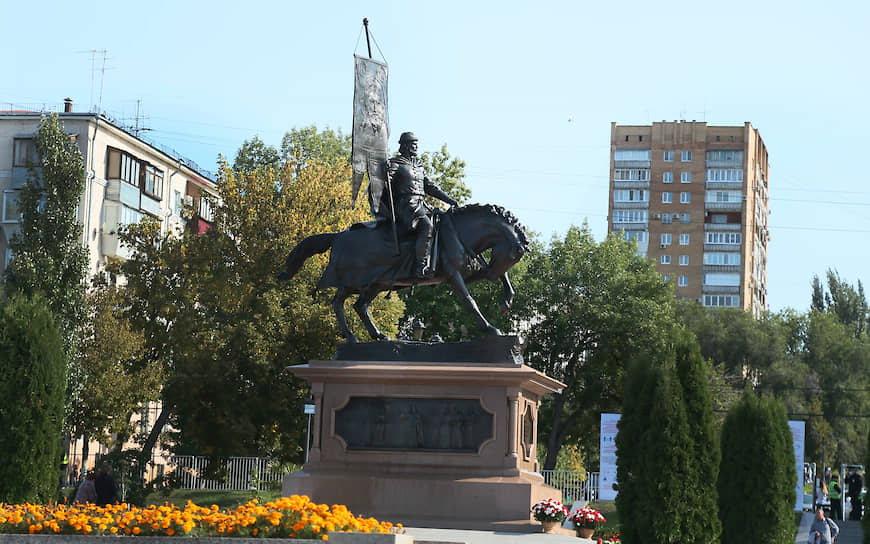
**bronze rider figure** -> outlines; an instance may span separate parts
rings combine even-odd
[[[437,198],[453,207],[459,204],[429,178],[421,162],[417,157],[418,147],[418,139],[413,132],[405,132],[400,135],[399,144],[399,155],[387,160],[387,176],[392,190],[396,219],[398,226],[416,235],[415,253],[416,257],[414,270],[416,277],[421,278],[430,273],[429,258],[433,229],[431,209],[424,200],[427,195]]]

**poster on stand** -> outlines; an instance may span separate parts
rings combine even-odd
[[[797,474],[795,511],[803,511],[804,495],[803,486],[804,464],[805,421],[788,421],[791,432],[793,441],[795,464]]]
[[[611,501],[615,500],[617,493],[613,486],[616,482],[616,476],[617,470],[616,463],[617,457],[615,440],[617,433],[617,424],[621,416],[620,414],[608,413],[601,413],[600,440],[600,448],[599,489],[598,500],[607,501]]]

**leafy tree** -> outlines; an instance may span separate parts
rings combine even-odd
[[[774,544],[790,543],[794,541],[794,488],[797,477],[791,436],[785,411],[781,403],[769,396],[760,397],[747,389],[741,401],[730,410],[724,422],[721,437],[721,449],[722,457],[719,482],[719,510],[722,523],[722,544],[745,542],[768,542]]]
[[[20,231],[10,242],[13,258],[6,272],[7,293],[32,296],[38,293],[44,296],[62,336],[70,389],[67,393],[66,410],[68,414],[79,401],[78,386],[81,381],[81,371],[78,365],[78,327],[85,321],[85,283],[88,261],[86,250],[82,245],[82,227],[77,218],[78,205],[85,183],[83,160],[79,149],[60,125],[56,113],[42,118],[34,141],[39,158],[38,163],[31,168],[28,180],[20,193],[18,203],[21,214]]]
[[[10,503],[45,502],[56,498],[61,456],[61,439],[66,381],[64,348],[62,338],[45,301],[38,295],[32,299],[17,295],[7,302],[0,303],[0,359],[3,363],[3,371],[0,375],[0,445],[0,501]]]
[[[302,457],[304,427],[302,406],[308,386],[285,369],[286,365],[331,357],[338,336],[328,294],[315,289],[327,258],[324,254],[311,259],[289,285],[277,284],[276,275],[293,246],[308,235],[342,230],[352,223],[367,219],[367,210],[350,208],[350,165],[342,158],[323,157],[305,151],[306,164],[287,163],[279,170],[265,168],[238,173],[223,164],[217,183],[220,201],[215,211],[213,227],[200,237],[188,234],[179,239],[161,238],[154,224],[137,225],[122,236],[137,252],[121,267],[128,279],[130,320],[145,330],[147,355],[164,363],[163,417],[179,429],[178,446],[216,457],[245,454],[266,455],[297,461]],[[373,315],[393,334],[402,308],[401,301],[379,297],[373,305]],[[362,326],[355,320],[350,326],[359,330]]]
[[[73,435],[83,437],[85,446],[82,457],[87,459],[87,447],[90,439],[96,439],[108,446],[119,448],[133,433],[131,422],[132,415],[146,402],[157,400],[162,380],[160,365],[153,361],[143,362],[144,337],[141,332],[133,330],[129,321],[122,316],[124,300],[119,288],[98,281],[87,295],[89,313],[82,329],[82,352],[81,363],[84,379],[81,388],[82,401],[71,413],[67,424],[73,431]]]
[[[280,167],[281,163],[281,159],[277,150],[272,146],[267,145],[256,135],[253,139],[244,141],[237,153],[233,167],[236,172],[245,172],[255,170],[259,168],[269,168],[276,169]]]
[[[656,271],[653,263],[635,253],[635,245],[614,234],[597,244],[586,225],[570,228],[563,239],[554,238],[548,248],[528,254],[524,279],[517,287],[515,318],[526,337],[524,358],[527,364],[566,384],[562,391],[548,397],[540,412],[541,434],[548,449],[543,469],[553,469],[561,446],[570,438],[597,450],[598,418],[601,412],[616,411],[622,402],[622,378],[625,361],[638,353],[652,353],[662,350],[666,341],[663,332],[673,319],[672,289]]]
[[[868,318],[870,318],[870,307],[865,296],[862,283],[858,279],[857,286],[853,286],[842,280],[836,270],[828,269],[826,273],[828,290],[825,290],[817,275],[812,278],[812,308],[820,312],[829,312],[836,316],[841,323],[850,327],[855,337],[859,336],[866,331]]]

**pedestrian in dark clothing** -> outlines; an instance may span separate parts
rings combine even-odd
[[[844,481],[847,487],[847,493],[850,499],[852,510],[851,509],[850,519],[860,520],[862,512],[861,495],[863,488],[863,479],[861,475],[856,472],[854,468],[849,470],[849,472]]]
[[[96,504],[104,506],[115,503],[117,499],[117,487],[112,476],[112,466],[107,462],[103,462],[100,474],[95,480],[94,485],[97,497]]]

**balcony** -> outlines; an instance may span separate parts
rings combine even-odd
[[[709,295],[718,294],[739,294],[741,288],[738,286],[724,286],[712,285],[704,284],[702,288],[703,294],[711,294]]]
[[[741,272],[741,265],[717,265],[703,264],[703,272]]]
[[[726,211],[742,211],[743,205],[743,201],[741,200],[739,201],[713,202],[705,202],[705,207],[707,210]]]
[[[613,184],[615,189],[649,189],[650,184],[649,181],[629,180],[614,180]]]
[[[724,160],[706,160],[706,167],[711,168],[719,167],[728,168],[743,168],[743,160],[741,157],[740,159]]]
[[[736,223],[704,223],[704,231],[720,232],[725,231],[741,231],[743,225]]]
[[[613,209],[649,209],[649,201],[613,201]]]
[[[743,190],[743,181],[706,181],[705,189],[712,190]]]
[[[614,168],[649,168],[651,161],[649,160],[614,160]]]
[[[119,202],[131,208],[140,209],[140,189],[128,183],[124,182],[119,179],[109,179],[107,183],[105,196],[106,200]]]

